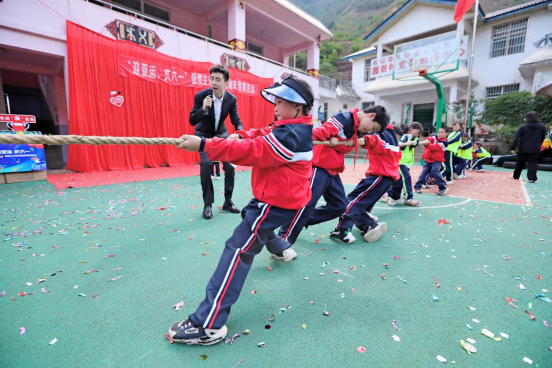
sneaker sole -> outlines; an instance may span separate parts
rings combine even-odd
[[[281,260],[285,262],[290,262],[297,257],[297,252],[296,254],[295,250],[291,249],[292,253],[293,251],[291,258],[290,256],[286,257],[280,257],[275,254],[272,255],[272,257],[276,260]]]
[[[387,226],[386,222],[381,222],[377,228],[364,234],[364,239],[365,241],[370,243],[372,242],[376,242],[383,234],[387,232]]]
[[[407,202],[404,202],[404,205],[415,207],[417,207],[422,203],[420,202],[415,204]]]
[[[331,238],[332,240],[347,244],[349,244],[353,243],[356,239],[357,238],[353,238],[355,237],[349,234],[352,238],[350,241],[347,241],[339,239],[340,238],[330,236],[330,240]]]
[[[216,334],[218,336],[212,340],[202,341],[198,339],[175,339],[176,331],[169,329],[168,333],[172,340],[177,343],[191,345],[198,345],[207,346],[216,344],[224,340],[224,338],[227,336],[228,330],[225,324]],[[211,329],[205,329],[206,334],[210,333]]]

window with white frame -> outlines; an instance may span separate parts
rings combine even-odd
[[[515,21],[510,23],[494,26],[492,32],[491,58],[523,52],[525,43],[528,19],[522,19],[524,20]]]
[[[375,80],[375,77],[371,77],[371,63],[372,59],[367,59],[365,60],[364,71],[364,82],[372,81]]]
[[[362,102],[362,110],[364,110],[370,107],[375,106],[375,102],[373,101],[369,102]]]
[[[500,86],[488,87],[486,89],[486,98],[492,99],[497,97],[503,94],[513,92],[518,92],[520,84],[518,83],[516,84],[512,84]]]

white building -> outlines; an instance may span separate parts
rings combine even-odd
[[[404,124],[405,120],[421,122],[427,129],[435,122],[437,96],[434,85],[424,80],[414,81],[393,80],[391,75],[376,77],[372,75],[371,62],[393,55],[395,45],[458,30],[468,44],[464,46],[466,53],[460,57],[460,69],[441,78],[447,101],[452,102],[467,99],[469,53],[472,45],[474,9],[470,10],[458,24],[453,20],[455,0],[410,0],[369,34],[365,39],[369,47],[343,58],[352,62],[352,82],[356,92],[361,98],[356,107],[368,106],[373,103],[385,105],[396,124]],[[552,31],[552,1],[536,0],[518,6],[487,14],[480,7],[477,13],[477,24],[471,90],[476,99],[496,97],[504,93],[525,90],[544,94],[552,81],[552,50],[549,45]],[[450,112],[447,119],[449,127],[454,121],[454,116]]]
[[[71,98],[68,94],[69,82],[66,22],[70,21],[104,36],[117,40],[117,31],[111,32],[108,26],[116,21],[150,32],[154,32],[156,39],[162,40],[161,46],[155,45],[155,51],[169,56],[187,60],[217,64],[227,55],[248,67],[247,71],[259,77],[281,81],[283,75],[292,72],[309,82],[315,95],[314,112],[318,107],[319,89],[318,85],[319,53],[320,42],[332,37],[332,33],[317,20],[286,0],[258,0],[254,1],[232,0],[58,0],[9,0],[0,2],[0,97],[0,113],[6,113],[10,104],[12,114],[36,115],[43,125],[37,129],[52,134],[68,134],[71,117]],[[307,74],[289,68],[289,56],[303,50],[307,51]],[[54,161],[48,160],[51,168]],[[65,151],[63,161],[67,159]]]

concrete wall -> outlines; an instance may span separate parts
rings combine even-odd
[[[509,17],[502,20],[498,20],[478,27],[475,46],[474,69],[474,77],[479,81],[479,85],[474,90],[475,97],[479,99],[485,97],[486,91],[486,87],[498,86],[517,83],[520,83],[520,90],[532,91],[533,79],[524,79],[521,75],[518,69],[520,63],[538,49],[531,42],[542,37],[551,31],[552,17],[552,12],[544,10],[535,13],[523,14],[516,17]],[[496,26],[525,18],[529,18],[527,28],[524,52],[515,54],[491,58],[492,34],[492,27]],[[472,26],[467,24],[466,31]]]
[[[445,8],[430,6],[418,5],[409,11],[407,15],[398,21],[381,35],[377,43],[386,43],[393,42],[414,36],[418,34],[423,34],[430,31],[441,28],[457,24],[453,21],[453,11],[449,8]],[[376,42],[370,45],[375,46]]]
[[[368,56],[353,59],[352,64],[352,81],[354,89],[357,94],[361,99],[359,103],[359,109],[362,105],[362,102],[369,102],[377,100],[374,95],[362,92],[371,82],[364,82],[365,66],[365,60],[369,60],[373,59],[377,55],[373,54]]]

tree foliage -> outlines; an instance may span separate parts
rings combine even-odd
[[[530,92],[525,91],[520,92],[506,93],[494,99],[487,99],[485,105],[486,105],[482,115],[482,119],[486,124],[498,126],[502,125],[498,132],[505,135],[506,139],[510,139],[512,135],[524,122],[525,114],[531,111],[535,111],[539,116],[542,123],[549,124],[552,120],[552,99],[546,96],[539,96],[534,99]]]

